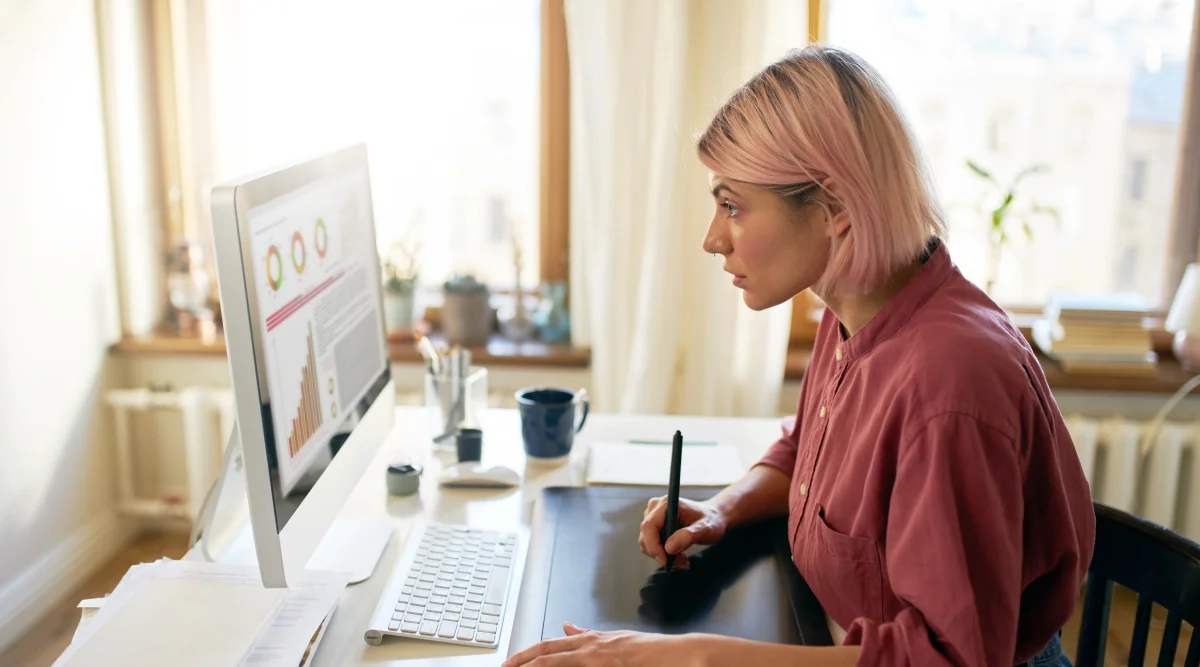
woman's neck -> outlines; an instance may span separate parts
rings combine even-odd
[[[923,264],[919,259],[914,261],[895,272],[878,287],[869,293],[824,298],[825,304],[835,315],[840,322],[847,336],[852,336],[866,326],[921,270]]]

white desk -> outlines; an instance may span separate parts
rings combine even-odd
[[[499,665],[508,654],[508,641],[512,627],[512,614],[507,614],[499,649],[491,651],[402,638],[389,639],[379,646],[369,646],[362,636],[414,521],[425,520],[519,532],[527,543],[533,504],[545,486],[582,486],[588,443],[640,439],[668,440],[677,428],[689,439],[716,441],[737,447],[744,466],[749,467],[780,434],[780,419],[715,418],[668,416],[621,416],[592,414],[577,439],[569,462],[553,469],[526,465],[520,434],[519,416],[515,410],[489,410],[484,417],[484,462],[509,466],[523,475],[521,488],[494,490],[440,489],[435,481],[445,459],[428,453],[421,462],[425,467],[419,495],[400,497],[387,495],[385,480],[386,465],[428,446],[429,438],[423,408],[399,407],[393,437],[384,445],[343,509],[342,517],[388,521],[397,529],[371,579],[346,588],[315,658],[316,667],[351,665],[387,666]],[[518,588],[511,593],[519,606]]]

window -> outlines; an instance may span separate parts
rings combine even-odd
[[[471,272],[494,285],[511,287],[515,281],[512,240],[520,242],[524,288],[539,280],[539,161],[540,3],[536,0],[464,0],[412,3],[319,3],[288,0],[208,0],[207,24],[213,182],[245,175],[287,161],[362,140],[368,144],[380,252],[394,253],[397,241],[419,249],[418,266],[423,284],[437,284],[455,272]]]
[[[971,159],[1005,182],[1032,165],[1044,165],[1044,171],[1024,177],[1017,192],[1017,205],[1026,211],[1040,205],[1058,213],[1030,215],[1031,239],[1015,224],[1003,249],[993,295],[1001,303],[1041,305],[1052,290],[1115,291],[1130,286],[1152,303],[1163,307],[1170,298],[1162,270],[1172,253],[1170,219],[1194,0],[995,0],[986,3],[957,0],[828,0],[828,42],[857,52],[879,69],[897,96],[928,159],[950,223],[950,244],[959,267],[977,284],[985,285],[989,263],[989,211],[997,194],[966,166]]]

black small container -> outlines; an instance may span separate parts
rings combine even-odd
[[[457,457],[459,462],[476,462],[481,460],[482,452],[482,442],[483,434],[481,430],[477,429],[466,428],[459,430],[456,434],[456,443]]]

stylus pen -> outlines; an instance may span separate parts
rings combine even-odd
[[[683,449],[683,439],[680,431],[676,431],[672,443],[672,454],[670,475],[667,500],[666,517],[662,539],[664,545],[669,537],[679,529],[678,507],[679,501],[681,469],[681,461]],[[672,568],[675,555],[667,554],[666,566],[668,570]]]

